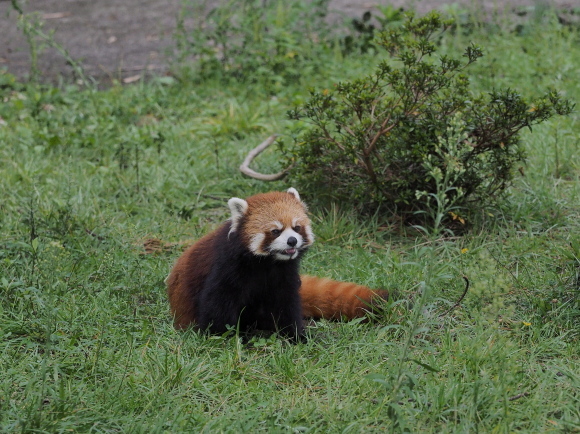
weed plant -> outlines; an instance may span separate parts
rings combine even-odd
[[[203,81],[208,78],[252,84],[258,83],[261,87],[275,93],[288,84],[307,80],[313,75],[322,71],[332,56],[332,51],[329,47],[331,30],[326,20],[328,0],[282,2],[274,0],[221,0],[216,2],[200,1],[185,1],[178,22],[177,32],[175,33],[177,62],[176,69],[189,75],[194,75]]]
[[[19,0],[11,0],[11,5],[13,12],[17,14],[17,19],[18,27],[22,32],[28,44],[30,63],[29,79],[32,83],[40,81],[41,75],[41,69],[39,65],[39,54],[47,47],[55,49],[66,61],[71,68],[79,82],[87,86],[94,86],[95,80],[86,76],[82,67],[78,61],[72,58],[67,49],[53,39],[53,32],[45,32],[43,28],[44,23],[40,18],[38,13],[25,13]]]
[[[529,157],[506,202],[484,212],[461,238],[443,230],[442,224],[424,228],[405,227],[376,214],[361,222],[347,201],[324,208],[311,206],[317,242],[303,262],[304,272],[391,290],[398,295],[372,323],[319,321],[308,326],[308,344],[291,345],[276,336],[258,336],[244,344],[233,331],[224,336],[209,336],[193,331],[173,331],[163,280],[184,246],[227,219],[227,198],[287,187],[284,181],[265,185],[243,177],[236,170],[247,151],[273,132],[292,131],[284,113],[296,102],[307,98],[307,88],[298,81],[279,88],[264,84],[162,78],[102,91],[20,84],[6,73],[0,75],[0,333],[0,432],[260,432],[514,432],[574,432],[580,430],[580,168],[577,114],[549,121],[520,138]],[[529,21],[518,31],[499,21],[492,33],[471,24],[441,40],[441,49],[453,55],[471,39],[494,51],[489,62],[477,64],[471,85],[477,90],[517,83],[524,97],[549,84],[560,88],[567,98],[580,100],[580,49],[578,29],[562,26],[548,14],[541,22]],[[372,50],[355,50],[308,78],[312,85],[327,86],[331,80],[350,79],[375,59]],[[279,153],[271,151],[259,162],[261,171],[279,171]],[[435,194],[431,217],[436,222],[453,210]],[[470,290],[458,306],[454,306],[464,290],[463,274],[470,280]],[[303,196],[309,204],[317,198]]]

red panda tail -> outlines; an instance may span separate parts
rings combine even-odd
[[[379,300],[388,298],[388,291],[374,290],[367,287],[348,282],[340,282],[329,279],[303,275],[301,277],[302,283],[300,289],[300,293],[304,317],[332,319],[339,319],[343,317],[350,319],[365,316],[367,312],[372,311],[373,306]]]

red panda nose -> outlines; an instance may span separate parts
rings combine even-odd
[[[297,243],[298,242],[296,238],[292,236],[287,239],[287,244],[292,247],[294,247]]]

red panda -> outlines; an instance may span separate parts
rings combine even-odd
[[[245,200],[233,197],[228,202],[232,217],[216,230],[206,235],[186,250],[176,262],[167,280],[169,301],[176,328],[182,329],[192,325],[212,333],[226,332],[228,326],[239,326],[241,330],[258,329],[278,332],[295,339],[302,339],[304,335],[303,317],[335,319],[359,317],[365,315],[377,298],[386,298],[386,291],[374,291],[364,286],[308,276],[299,276],[299,260],[315,241],[306,207],[295,188],[291,188],[284,192],[273,192],[254,195]]]

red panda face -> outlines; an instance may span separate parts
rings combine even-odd
[[[293,187],[286,192],[274,192],[256,195],[245,200],[233,197],[228,203],[232,212],[232,225],[230,233],[238,231],[242,240],[246,246],[255,256],[269,256],[282,261],[296,259],[300,253],[311,245],[314,239],[305,204],[300,199],[298,193]]]

